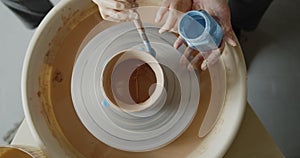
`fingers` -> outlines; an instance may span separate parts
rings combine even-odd
[[[218,61],[221,54],[222,49],[216,49],[211,51],[198,53],[197,51],[195,56],[195,50],[189,47],[185,50],[185,51],[180,60],[180,64],[183,66],[188,64],[187,68],[189,71],[198,70],[200,67],[204,72],[209,66],[214,64]],[[191,59],[190,63],[189,60],[189,59]]]
[[[223,51],[225,43],[223,41],[221,48],[206,52],[202,52],[200,53],[193,49],[189,47],[188,46],[180,59],[179,63],[183,66],[188,65],[187,68],[189,71],[198,70],[200,67],[204,72],[209,66],[214,64],[218,61],[222,51]],[[177,41],[179,39],[178,37]],[[181,43],[181,40],[180,41]]]
[[[135,6],[133,0],[117,0],[119,1],[113,0],[93,0],[93,2],[97,4],[99,8],[100,13],[103,19],[111,21],[118,22],[130,21],[137,18],[137,13],[133,12],[130,10],[129,9]]]
[[[187,64],[189,61],[188,59],[191,57],[192,53],[192,52],[195,50],[189,47],[187,47],[184,53],[180,59],[179,63],[183,66]]]
[[[221,25],[224,32],[224,37],[225,43],[226,41],[229,45],[233,46],[236,46],[237,44],[237,40],[236,42],[232,27],[230,19],[230,14],[228,13],[218,18],[220,19],[219,21]],[[230,10],[226,11],[226,12],[230,12],[228,11]]]
[[[228,32],[224,35],[224,40],[230,45],[235,47],[236,45],[237,47],[237,43],[235,39],[236,39],[232,30]]]
[[[189,71],[193,71],[194,69],[198,69],[200,65],[203,61],[204,60],[203,55],[207,52],[201,53],[200,53],[192,48],[189,47],[188,46],[179,61],[180,65],[184,66],[188,64],[187,68]],[[180,35],[176,40],[173,45],[174,48],[177,49],[185,42],[183,38]],[[191,59],[191,63],[190,61]]]
[[[181,14],[178,10],[177,12],[178,6],[180,4],[182,4],[177,1],[171,0],[164,0],[162,4],[162,5],[157,12],[155,20],[156,23],[158,23],[162,22],[163,19],[165,19],[163,23],[164,23],[160,30],[159,29],[159,33],[164,33],[162,32],[170,31],[177,32],[178,28],[177,22],[182,13]],[[166,17],[166,18],[163,17],[167,16]],[[180,7],[182,7],[181,5]]]
[[[236,42],[235,37],[233,31],[231,27],[231,25],[229,26],[224,26],[223,28],[224,34],[224,38],[223,38],[225,41],[226,42],[230,45],[235,47],[236,45],[237,47],[237,40]]]
[[[199,52],[191,61],[188,66],[187,69],[190,71],[197,70],[199,67],[202,62],[203,64],[203,57]],[[203,71],[202,67],[201,68]]]
[[[169,5],[170,5],[170,0],[164,0],[161,5],[161,6],[156,14],[155,22],[158,23],[161,21],[163,16],[167,13]]]
[[[159,31],[159,33],[162,33],[168,31],[177,30],[177,23],[178,15],[176,10],[172,9],[170,10],[169,10],[167,19],[164,25],[163,25]]]
[[[217,20],[221,26],[224,33],[224,38],[223,38],[225,42],[232,46],[236,46],[237,44],[237,42],[234,35],[231,23],[230,15],[230,11],[227,1],[209,1],[212,2],[208,5],[209,4],[203,4],[206,11],[215,18],[216,22]]]
[[[163,16],[167,13],[168,9],[167,7],[160,7],[156,14],[155,21],[157,23],[158,23],[162,20]]]
[[[173,45],[174,48],[177,49],[185,42],[183,38],[180,36],[176,39],[176,40]]]
[[[116,11],[111,9],[103,8],[99,7],[99,10],[101,15],[104,20],[107,20],[115,22],[119,22],[120,21],[116,19],[109,15],[114,15],[118,12]]]
[[[111,9],[103,8],[99,8],[101,14],[103,18],[103,19],[115,22],[121,22],[130,21],[138,18],[138,14],[137,13],[130,10],[118,11]]]
[[[139,15],[137,14],[138,13],[132,10],[125,10],[123,11],[119,11],[116,15],[116,19],[119,19],[121,21],[130,21],[138,18]]]
[[[205,70],[210,66],[208,65],[212,65],[214,64],[218,61],[221,54],[221,49],[214,49],[216,50],[212,50],[211,53],[210,51],[208,57],[206,58],[205,59],[202,63],[201,65],[201,69],[204,71]]]
[[[105,8],[117,10],[122,10],[131,8],[131,3],[130,3],[126,0],[117,0],[119,1],[113,0],[93,0],[94,4],[95,3],[102,8]]]
[[[195,51],[195,50],[189,47],[188,46],[180,59],[179,63],[181,63],[179,64],[183,66],[187,65],[188,62],[189,64],[189,59],[193,58],[193,54]],[[177,49],[184,43],[184,40],[180,35],[176,40],[173,45],[174,48]],[[202,56],[201,55],[199,52],[196,56],[196,58],[197,58],[201,59],[200,58],[198,55]],[[193,60],[194,64],[196,64],[199,62],[195,60],[194,60],[195,58]]]
[[[232,46],[236,46],[237,44],[233,31],[230,20],[228,21],[221,20],[220,22],[222,26],[222,28],[224,32],[224,39],[228,44]]]

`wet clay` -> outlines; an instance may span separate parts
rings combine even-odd
[[[43,100],[44,111],[42,111],[49,121],[48,122],[53,134],[58,140],[62,147],[69,152],[67,153],[72,157],[112,157],[133,158],[137,157],[146,158],[150,158],[167,157],[180,158],[185,157],[195,150],[203,140],[198,137],[198,131],[205,114],[210,98],[210,80],[208,72],[203,72],[199,74],[201,81],[200,85],[201,91],[200,99],[198,111],[193,121],[186,131],[178,138],[175,141],[163,148],[148,152],[137,153],[121,151],[110,147],[101,142],[88,132],[78,117],[73,106],[71,95],[71,79],[73,67],[77,53],[80,52],[80,47],[82,42],[92,28],[96,26],[101,19],[98,12],[96,12],[79,22],[77,26],[71,28],[64,38],[56,38],[57,41],[52,42],[61,44],[52,44],[49,53],[50,58],[45,60],[45,65],[40,77],[41,89]],[[139,72],[145,69],[151,74],[152,73],[146,65],[141,69],[134,72],[134,76],[138,76]],[[139,101],[142,101],[149,96],[146,96],[142,98],[135,98]],[[58,36],[60,32],[66,31],[64,27],[57,32]],[[136,86],[132,86],[135,88],[142,86],[140,83]],[[57,71],[61,72],[60,73],[57,81]],[[200,155],[205,149],[202,151],[197,151]],[[136,82],[133,76],[132,83]],[[150,84],[155,81],[152,80],[148,82]],[[107,26],[112,23],[107,22]],[[63,76],[63,80],[59,78]],[[136,91],[132,90],[133,94]],[[71,18],[77,18],[76,16]]]
[[[129,80],[129,91],[131,96],[135,102],[136,103],[142,103],[144,102],[150,97],[154,90],[151,86],[153,86],[156,82],[156,78],[154,72],[147,63],[143,63],[135,69],[131,76]]]
[[[149,65],[144,62],[140,60],[134,59],[129,59],[121,62],[115,65],[120,55],[115,57],[107,64],[103,74],[103,87],[105,92],[107,96],[111,101],[114,104],[118,106],[117,99],[127,104],[137,104],[145,102],[149,98],[153,92],[151,88],[156,82],[156,78],[154,72]],[[129,91],[129,96],[124,95],[124,90]],[[129,76],[128,80],[124,75],[125,76]],[[125,73],[131,73],[129,74],[123,74]]]

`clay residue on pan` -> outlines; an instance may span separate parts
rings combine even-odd
[[[57,70],[54,71],[53,77],[52,81],[57,83],[61,83],[63,80],[63,76],[61,71],[57,69]]]
[[[82,36],[84,36],[92,27],[98,23],[96,19],[100,20],[97,7],[94,5],[90,5],[85,11],[79,12],[78,10],[74,11],[70,9],[63,10],[70,12],[68,17],[60,17],[64,25],[57,29],[54,38],[48,43],[49,49],[44,57],[43,67],[40,73],[39,82],[39,89],[36,95],[40,98],[42,105],[42,110],[41,112],[44,116],[49,127],[52,132],[53,136],[57,138],[57,139],[61,145],[68,153],[72,157],[80,155],[73,147],[73,145],[69,143],[68,139],[64,136],[64,132],[61,128],[62,125],[58,121],[55,110],[57,110],[56,105],[56,101],[60,101],[56,96],[53,101],[53,94],[57,94],[60,95],[60,98],[68,98],[70,94],[69,93],[63,94],[63,91],[55,91],[63,86],[70,83],[70,74],[69,70],[66,74],[64,67],[60,68],[60,65],[57,64],[58,60],[63,65],[68,65],[72,66],[74,62],[74,55],[72,50],[65,49],[63,48],[77,47],[72,45],[66,45],[65,40],[68,39],[69,35],[78,29],[76,26],[80,24],[81,21],[91,21],[91,26],[81,30]],[[72,40],[79,45],[83,37],[73,38]],[[63,62],[59,59],[63,53],[66,57],[62,58]],[[68,107],[61,102],[61,106]],[[65,112],[65,116],[67,116],[69,112]],[[70,100],[64,103],[69,104]],[[67,91],[70,91],[69,86]],[[72,121],[67,123],[72,124]]]

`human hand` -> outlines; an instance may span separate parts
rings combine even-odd
[[[93,0],[93,2],[97,4],[101,15],[104,20],[107,20],[115,22],[122,22],[131,21],[138,18],[138,14],[133,10],[130,8],[134,8],[138,6],[137,5],[135,2],[135,0]]]
[[[216,21],[220,24],[223,30],[224,34],[223,42],[222,42],[221,46],[217,49],[206,52],[194,53],[192,53],[196,51],[188,47],[185,51],[180,61],[180,63],[184,65],[188,63],[188,59],[190,59],[190,63],[188,64],[188,68],[189,70],[198,69],[201,63],[201,69],[204,70],[208,67],[209,64],[212,64],[216,62],[224,48],[225,42],[232,46],[236,46],[237,44],[234,37],[233,31],[231,26],[230,15],[230,11],[226,0],[194,0],[193,7],[193,9],[198,10],[204,10],[208,12],[211,16],[213,16]],[[176,48],[180,47],[184,42],[183,38],[180,37],[175,41],[174,46]]]
[[[189,71],[197,70],[200,69],[204,71],[205,70],[208,68],[208,65],[213,64],[217,61],[222,52],[226,43],[222,42],[220,47],[217,49],[212,50],[203,52],[204,51],[200,52],[190,47],[187,47],[180,60],[179,63],[184,66],[188,64],[187,68],[188,68]],[[175,42],[174,43],[173,47],[177,49],[185,42],[183,38],[179,36]]]
[[[237,44],[234,37],[234,33],[231,25],[230,10],[226,0],[194,0],[193,7],[193,9],[198,10],[204,10],[214,18],[221,26],[223,30],[224,34],[224,39],[228,44],[232,46],[236,46]]]
[[[156,15],[155,21],[156,23],[160,23],[160,22],[164,23],[160,30],[159,29],[159,33],[162,33],[166,31],[174,31],[176,32],[178,28],[177,20],[178,22],[178,20],[184,12],[186,12],[192,9],[192,0],[164,0],[161,5]],[[162,21],[164,16],[167,16],[164,21]]]

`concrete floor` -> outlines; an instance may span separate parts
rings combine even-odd
[[[25,55],[25,53],[31,37],[34,31],[26,29],[19,19],[6,7],[0,1],[0,22],[1,20],[0,29],[0,146],[8,142],[11,138],[8,133],[13,133],[13,131],[18,124],[24,117],[21,100],[21,74],[22,66]]]
[[[248,100],[251,105],[271,135],[287,158],[296,158],[300,157],[300,127],[297,122],[300,120],[300,82],[300,50],[300,11],[298,8],[300,1],[292,0],[279,1],[275,0],[266,13],[259,26],[254,32],[242,32],[241,42],[248,67]],[[22,120],[24,116],[21,103],[20,82],[22,65],[27,46],[34,31],[26,29],[13,13],[8,10],[1,2],[0,5],[0,19],[1,23],[0,28],[0,87],[0,145],[7,144],[8,138],[6,140],[2,139]],[[55,4],[59,0],[53,0]]]
[[[300,158],[300,128],[299,124],[300,116],[300,61],[300,11],[298,7],[300,5],[300,1],[290,0],[283,1],[275,0],[266,13],[259,26],[256,31],[248,33],[244,33],[242,39],[242,44],[246,61],[248,65],[248,101],[280,148],[287,158]]]

